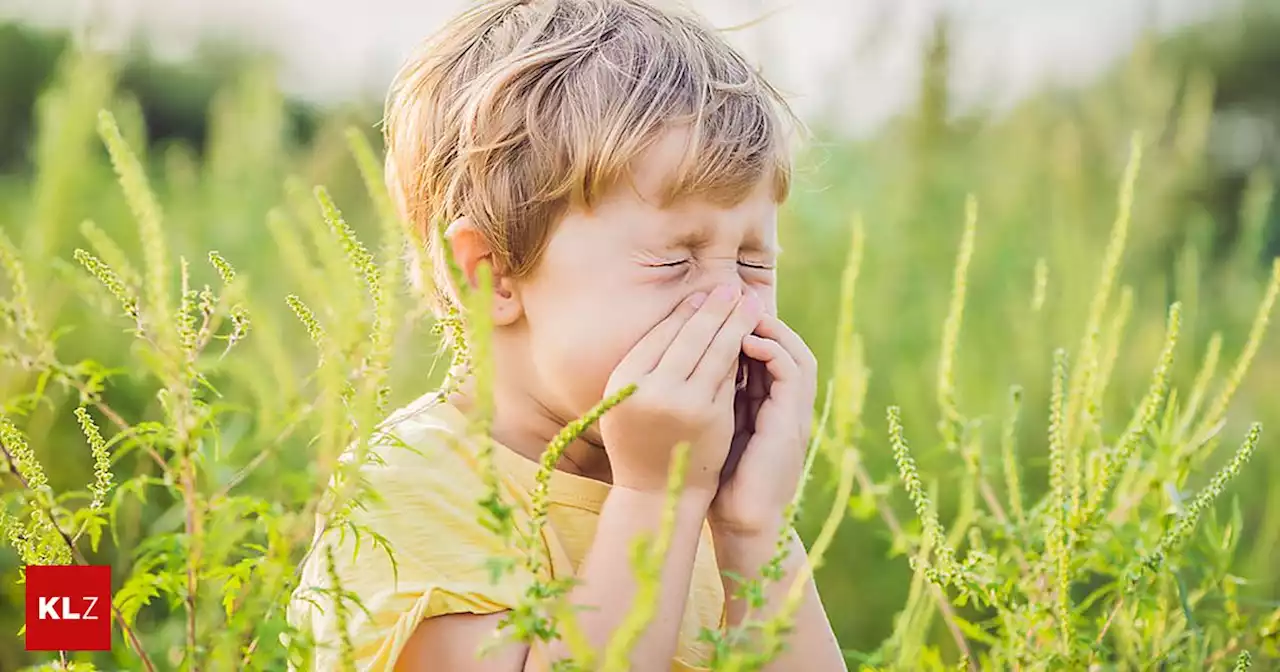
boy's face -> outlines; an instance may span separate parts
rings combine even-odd
[[[758,295],[769,313],[776,314],[775,271],[778,249],[776,239],[777,206],[770,181],[764,180],[742,203],[726,208],[698,198],[685,199],[663,210],[658,193],[665,179],[673,174],[682,153],[684,136],[673,133],[654,146],[633,168],[633,185],[624,183],[607,194],[592,212],[571,211],[559,222],[534,272],[517,285],[525,320],[517,330],[527,342],[529,384],[539,391],[539,402],[565,421],[580,416],[601,400],[612,371],[635,344],[686,297],[697,292],[709,292],[720,284],[731,284]]]

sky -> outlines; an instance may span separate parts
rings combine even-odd
[[[1088,81],[1123,55],[1146,28],[1168,31],[1236,5],[1239,0],[684,0],[720,27],[740,26],[764,15],[765,21],[727,35],[789,96],[800,114],[838,109],[837,123],[854,134],[867,133],[914,101],[920,66],[920,48],[936,15],[947,11],[955,21],[953,93],[961,106],[978,103],[995,108],[1013,102],[1047,80],[1065,83]],[[282,86],[289,92],[320,103],[358,96],[381,99],[397,67],[415,44],[467,4],[467,0],[77,0],[0,0],[0,18],[17,18],[48,26],[83,26],[91,23],[102,45],[119,45],[143,30],[159,53],[181,58],[202,34],[240,40],[277,54],[282,60]]]

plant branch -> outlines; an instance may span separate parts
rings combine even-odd
[[[199,549],[198,544],[199,532],[196,517],[197,502],[194,483],[195,477],[192,459],[189,454],[184,457],[182,480],[182,489],[184,502],[186,535],[189,541],[187,571],[187,594],[185,599],[187,614],[187,636],[189,653],[192,657],[192,669],[199,671],[200,666],[194,659],[197,651],[196,594],[198,590],[197,575],[197,566],[199,562]]]
[[[57,364],[54,369],[62,381],[76,389],[81,394],[82,398],[90,400],[93,407],[97,410],[121,431],[128,431],[132,427],[127,421],[96,394],[89,390],[83,381],[63,369],[63,365]],[[163,457],[158,454],[152,446],[143,444],[144,451],[163,469],[161,470],[167,472],[168,466]]]
[[[970,669],[978,670],[973,655],[962,631],[958,625],[955,612],[945,594],[937,584],[931,582],[926,582],[937,604],[946,626],[958,649],[965,658],[970,661]],[[895,539],[906,540],[902,526],[886,502],[881,501],[876,508],[885,524]],[[878,499],[873,488],[873,482],[862,461],[858,460],[855,466],[855,477],[861,490]]]

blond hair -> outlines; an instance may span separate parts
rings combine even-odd
[[[449,273],[442,231],[451,222],[466,216],[493,249],[493,265],[516,278],[533,270],[556,220],[571,206],[590,207],[663,132],[679,127],[689,129],[687,153],[664,193],[668,201],[696,194],[727,205],[738,202],[764,180],[771,180],[776,200],[784,200],[790,188],[791,170],[786,124],[795,120],[784,100],[715,30],[691,13],[662,9],[647,0],[487,0],[462,14],[425,42],[397,76],[388,96],[385,119],[388,186],[403,215],[421,236],[431,276],[423,278],[437,313],[457,303],[457,291]]]

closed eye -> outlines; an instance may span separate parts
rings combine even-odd
[[[669,268],[681,266],[690,263],[690,259],[683,259],[674,261],[653,263],[647,264],[651,267],[656,268]],[[744,267],[760,270],[774,270],[775,266],[771,264],[743,261],[739,261],[738,264]]]

